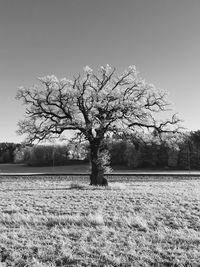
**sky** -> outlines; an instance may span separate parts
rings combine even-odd
[[[116,67],[120,71],[127,69],[129,65],[135,65],[143,78],[150,83],[169,92],[169,99],[173,104],[174,112],[178,112],[180,118],[184,121],[183,125],[189,130],[200,130],[200,124],[200,81],[200,0],[87,0],[0,0],[0,142],[22,142],[24,137],[16,135],[18,121],[24,118],[24,108],[21,102],[15,99],[18,86],[31,87],[34,83],[38,84],[37,77],[54,74],[59,78],[71,78],[78,73],[87,65],[94,69],[106,64]]]

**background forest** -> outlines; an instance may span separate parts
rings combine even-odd
[[[159,169],[196,170],[200,169],[200,131],[196,131],[183,134],[171,134],[160,140],[156,136],[152,136],[147,134],[144,136],[128,136],[125,140],[118,137],[114,137],[105,141],[104,148],[108,154],[111,167],[123,169]],[[0,143],[0,163],[23,163],[32,166],[44,166],[67,165],[78,162],[81,163],[88,162],[89,156],[88,144],[86,143],[81,144],[77,142],[73,142],[66,145],[41,145],[25,146],[21,144],[9,143]]]

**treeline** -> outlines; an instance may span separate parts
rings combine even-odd
[[[86,154],[87,147],[80,145],[76,144],[76,145],[72,144],[64,145],[36,145],[26,146],[21,144],[9,143],[0,143],[0,163],[21,163],[26,164],[29,166],[54,166],[70,164],[79,162],[79,163],[85,160],[87,161],[87,152]]]
[[[133,136],[129,136],[126,141],[121,140],[109,141],[107,146],[110,153],[110,157],[111,165],[120,165],[130,169],[177,169],[181,170],[200,169],[200,131],[183,134],[176,135],[176,134],[167,135],[161,140],[156,136],[148,136],[148,135],[144,138]]]
[[[129,136],[124,140],[117,138],[107,139],[105,143],[105,148],[108,152],[110,156],[110,163],[112,167],[116,166],[131,169],[180,169],[178,170],[200,169],[200,131],[191,132],[182,134],[175,134],[167,135],[161,140],[156,136],[144,135],[146,136]],[[0,143],[0,163],[24,163],[31,166],[42,166],[65,165],[80,162],[88,161],[89,155],[88,144],[71,143],[67,145],[44,145],[24,146],[20,144],[8,143]]]
[[[50,145],[34,145],[36,146],[24,147],[23,147],[15,152],[14,162],[17,163],[25,163],[29,166],[46,166],[61,165],[65,165],[67,160],[69,159],[69,153],[67,147],[64,145],[58,145],[54,146]]]

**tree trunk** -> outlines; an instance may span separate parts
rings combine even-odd
[[[107,181],[104,177],[104,172],[102,164],[101,166],[101,162],[99,159],[99,155],[100,143],[96,143],[98,142],[90,144],[90,148],[91,154],[90,152],[91,164],[91,170],[90,181],[90,185],[97,185],[106,186],[108,185]]]

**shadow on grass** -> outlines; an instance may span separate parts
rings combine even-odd
[[[45,188],[17,188],[13,189],[11,188],[5,189],[1,189],[0,192],[6,192],[11,191],[15,192],[20,191],[55,191],[72,190],[118,190],[116,189],[123,190],[127,188],[127,186],[123,183],[117,183],[119,182],[113,183],[109,183],[109,185],[107,186],[97,186],[86,184],[82,184],[77,182],[73,182],[66,187],[61,187],[55,188],[57,187]]]

